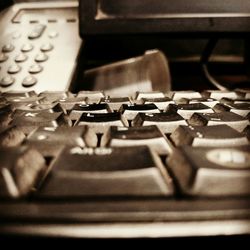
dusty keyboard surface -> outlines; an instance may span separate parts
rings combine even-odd
[[[201,93],[193,91],[180,91],[166,93],[156,92],[139,92],[131,96],[108,96],[103,92],[80,91],[79,93],[63,92],[0,92],[0,234],[69,237],[95,237],[99,238],[114,237],[159,237],[229,235],[241,235],[250,234],[250,120],[249,91],[237,90],[231,92],[215,91],[205,91]]]

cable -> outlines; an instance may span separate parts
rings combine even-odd
[[[205,77],[208,81],[211,84],[220,90],[229,90],[225,87],[214,78],[210,73],[207,65],[209,61],[209,59],[218,41],[218,38],[211,38],[206,45],[201,56],[200,63],[201,63],[202,71]]]

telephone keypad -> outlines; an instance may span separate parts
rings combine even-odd
[[[5,21],[5,25],[0,26],[0,91],[27,91],[27,88],[40,92],[47,90],[54,91],[58,90],[63,91],[70,89],[77,63],[77,59],[82,41],[79,35],[79,29],[77,21],[75,23],[66,21],[71,17],[77,20],[78,16],[78,3],[72,3],[72,7],[65,6],[65,3],[61,3],[63,11],[54,14],[54,6],[47,3],[31,3],[15,4],[15,8],[6,9],[6,13],[0,13],[0,17]],[[41,8],[45,11],[38,14],[34,20],[31,14]],[[54,82],[60,82],[60,85],[55,85]]]

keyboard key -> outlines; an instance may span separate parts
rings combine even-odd
[[[165,134],[171,133],[180,125],[188,125],[186,121],[183,117],[178,114],[174,112],[166,112],[162,113],[150,113],[152,114],[144,113],[139,113],[132,122],[132,126],[138,127],[143,126],[155,125]]]
[[[29,194],[36,185],[37,181],[41,174],[46,168],[45,161],[41,154],[34,149],[22,146],[23,147],[4,148],[0,148],[0,182],[1,180],[0,186],[4,188],[0,188],[0,196],[5,197],[11,197],[15,198],[25,196]]]
[[[237,94],[237,95],[241,96],[241,97],[246,99],[250,99],[250,89],[237,89],[235,90]]]
[[[248,119],[236,114],[229,112],[222,112],[220,113],[210,113],[206,114],[200,113],[194,113],[188,122],[189,122],[190,125],[197,126],[209,126],[220,125],[225,124],[235,129],[240,132],[242,132],[247,125],[249,125],[249,123]]]
[[[79,91],[77,95],[77,97],[86,97],[87,99],[88,104],[95,103],[99,103],[101,99],[101,98],[105,98],[104,92],[102,91]]]
[[[25,111],[14,116],[11,124],[14,125],[19,126],[25,134],[29,134],[31,132],[36,128],[40,126],[45,127],[49,127],[68,126],[72,126],[72,124],[68,117],[66,116],[61,112],[51,113],[44,111],[39,111],[41,112],[36,111],[32,112],[25,112]]]
[[[109,130],[102,136],[101,146],[114,147],[127,147],[143,145],[148,146],[157,153],[165,155],[172,152],[172,146],[168,139],[162,133],[157,126],[151,125],[153,126],[137,127],[132,127],[128,128],[124,127],[117,127],[111,126]]]
[[[92,113],[90,114],[97,113],[111,113],[112,111],[108,104],[104,103],[100,104],[92,103],[94,104],[75,104],[72,109],[69,115],[70,119],[73,120],[78,120],[84,112],[85,113]]]
[[[72,146],[89,147],[97,147],[97,138],[94,132],[90,130],[87,126],[78,126],[76,127],[40,127],[33,132],[27,139],[26,143],[30,146],[34,147],[45,156],[56,156],[62,148],[57,145],[63,146],[68,145]]]
[[[234,113],[235,113],[244,117],[250,112],[250,103],[240,103],[236,104],[232,103],[233,104],[217,104],[214,108],[215,111],[218,112],[228,111]]]
[[[250,180],[250,146],[232,147],[226,148],[213,148],[184,146],[175,150],[173,154],[168,158],[167,163],[177,180],[182,193],[194,196],[216,196],[220,197],[223,196],[246,195],[250,195],[250,190],[249,186]]]
[[[219,101],[212,98],[196,98],[190,99],[184,98],[182,99],[184,103],[190,104],[199,103],[203,104],[211,108],[213,108],[218,102],[219,104]]]
[[[114,112],[112,113],[83,113],[79,119],[76,123],[78,125],[87,125],[95,131],[95,133],[102,133],[106,132],[109,128],[111,126],[124,126],[128,127],[129,125],[127,121],[120,112]]]
[[[26,136],[25,135],[22,131],[22,130],[18,128],[15,126],[10,126],[8,127],[7,127],[0,129],[0,147],[12,147],[20,145],[22,143]]]
[[[151,103],[152,104],[130,104],[132,105],[123,104],[120,109],[119,112],[121,112],[127,120],[131,120],[135,118],[135,116],[139,113],[160,113],[160,111],[157,107],[156,105]]]
[[[22,106],[25,105],[33,105],[47,103],[47,100],[43,97],[31,96],[33,97],[8,97],[8,101],[12,106],[13,108],[17,108]]]
[[[215,112],[209,107],[201,103],[195,103],[193,104],[180,104],[176,105],[174,104],[170,104],[167,109],[167,111],[171,112],[175,112],[182,116],[184,119],[188,119],[195,113],[211,113]]]
[[[20,98],[33,97],[37,96],[36,92],[34,91],[20,91],[22,92],[16,91],[10,91],[2,93],[2,97],[3,95],[8,101],[9,97],[11,99],[16,98]]]
[[[13,112],[11,105],[9,104],[0,104],[0,127],[4,127],[8,126],[8,125],[12,120],[12,110]]]
[[[250,99],[244,99],[240,98],[234,99],[226,98],[222,98],[220,101],[220,103],[227,104],[233,104],[246,103],[250,104]]]
[[[44,97],[50,102],[59,102],[59,100],[71,97],[75,97],[74,96],[71,92],[67,91],[66,92],[60,91],[43,91],[45,92],[41,92],[38,96],[40,97]]]
[[[232,91],[213,90],[207,90],[203,92],[202,93],[203,97],[208,98],[213,98],[217,100],[221,100],[221,99],[226,97],[227,98],[235,99],[239,98],[239,96],[236,92]]]
[[[30,103],[22,106],[20,106],[15,110],[15,114],[17,114],[21,112],[34,112],[39,111],[37,112],[43,111],[47,111],[48,113],[63,112],[65,114],[67,114],[66,110],[62,108],[62,105],[58,103],[46,104],[36,104]]]
[[[139,147],[113,148],[92,148],[66,147],[60,154],[54,162],[52,166],[52,171],[45,182],[38,194],[41,197],[50,197],[57,198],[70,197],[103,196],[171,196],[173,193],[173,187],[172,180],[157,155],[146,147],[141,146]]]
[[[114,97],[112,98],[108,96],[109,97],[101,98],[100,103],[106,103],[110,106],[112,110],[117,110],[115,111],[119,110],[122,104],[132,104],[130,98],[128,97]]]
[[[194,147],[218,147],[233,146],[248,145],[249,143],[245,135],[237,131],[226,125],[216,125],[214,126],[180,126],[172,133],[170,137],[176,146],[186,145],[190,145]]]
[[[142,104],[147,104],[154,103],[160,111],[161,110],[166,110],[170,103],[171,104],[175,104],[175,102],[171,99],[167,97],[163,97],[165,98],[142,98],[141,101],[142,99]]]
[[[175,101],[177,101],[183,98],[193,99],[194,98],[200,98],[202,97],[200,93],[196,91],[190,90],[186,90],[188,91],[173,91],[171,92],[169,97],[173,99]]]
[[[144,98],[164,98],[165,96],[163,92],[156,91],[146,92],[141,92],[137,91],[135,95],[135,100],[140,100]]]
[[[73,108],[75,104],[87,104],[86,99],[85,97],[66,97],[68,98],[59,99],[60,104],[63,108],[64,109],[68,111],[66,112],[70,112]]]

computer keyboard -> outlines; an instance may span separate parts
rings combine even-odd
[[[232,91],[174,91],[166,93],[158,92],[138,92],[131,96],[107,96],[104,91],[56,92],[0,92],[0,235],[30,235],[35,236],[116,238],[231,235],[250,235],[250,90],[238,90]]]

